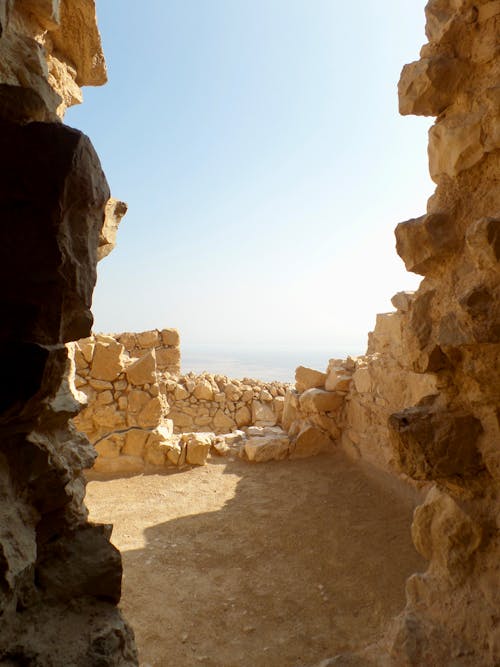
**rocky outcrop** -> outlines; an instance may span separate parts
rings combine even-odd
[[[358,393],[349,396],[344,444],[364,457],[393,468],[408,479],[429,489],[424,504],[416,509],[411,533],[417,550],[430,562],[426,573],[413,575],[407,582],[407,606],[382,643],[357,656],[338,656],[326,664],[389,665],[415,667],[493,667],[500,664],[500,573],[499,569],[500,391],[498,372],[500,365],[500,94],[500,3],[496,0],[430,0],[426,8],[428,44],[423,47],[420,60],[403,68],[399,89],[401,113],[438,116],[429,133],[429,170],[437,187],[425,214],[398,225],[396,231],[397,249],[408,269],[425,277],[416,293],[395,295],[396,310],[383,325],[379,319],[366,358],[358,362],[352,378]],[[389,346],[381,350],[378,332],[388,324],[392,330]],[[370,452],[370,444],[362,431],[376,423],[375,451]]]
[[[0,389],[0,663],[7,665],[136,665],[137,661],[132,634],[116,607],[121,589],[121,562],[119,553],[110,543],[110,526],[88,524],[84,502],[85,482],[82,470],[91,466],[96,454],[86,438],[77,432],[69,420],[81,407],[70,379],[70,363],[64,343],[89,335],[92,322],[90,307],[96,275],[97,250],[110,190],[88,137],[61,124],[59,117],[67,106],[80,100],[80,85],[103,83],[106,77],[92,0],[17,0],[0,2],[0,197],[1,222],[0,269],[2,314],[0,336],[4,358]]]
[[[407,585],[408,607],[399,621],[391,651],[396,664],[482,665],[492,667],[500,663],[500,628],[496,620],[500,605],[499,540],[500,426],[500,385],[497,378],[500,361],[500,70],[500,2],[480,2],[431,0],[426,7],[428,44],[423,47],[420,61],[404,68],[400,85],[400,105],[402,112],[438,116],[429,134],[430,174],[438,186],[425,215],[396,227],[397,248],[408,269],[425,277],[401,319],[407,367],[416,373],[435,376],[438,393],[395,412],[389,422],[394,458],[399,469],[411,478],[433,484],[424,504],[415,513],[412,531],[417,549],[430,561],[427,573],[412,576]]]

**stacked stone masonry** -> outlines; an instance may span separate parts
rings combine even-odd
[[[346,390],[327,391],[324,386],[328,375],[300,367],[297,371],[296,390],[281,382],[265,382],[246,378],[242,380],[207,373],[180,375],[179,335],[173,328],[143,332],[93,336],[69,345],[70,357],[74,362],[74,383],[84,409],[74,419],[75,426],[87,435],[99,454],[93,470],[108,473],[135,473],[158,467],[179,467],[204,464],[209,455],[237,455],[254,462],[311,456],[331,448],[339,436]]]
[[[111,527],[87,522],[84,470],[93,464],[95,451],[69,420],[80,408],[71,378],[66,342],[88,336],[92,327],[91,303],[98,257],[109,251],[117,225],[127,207],[112,199],[96,153],[87,137],[60,122],[66,108],[81,101],[81,86],[105,83],[106,71],[92,0],[0,0],[0,264],[1,306],[0,341],[4,359],[0,388],[0,664],[63,667],[71,665],[138,665],[132,633],[116,607],[121,595],[121,557],[109,541]]]

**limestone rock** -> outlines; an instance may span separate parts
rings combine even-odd
[[[416,549],[428,560],[431,561],[432,567],[438,567],[454,583],[460,581],[472,568],[471,557],[481,544],[482,534],[482,528],[466,514],[452,497],[434,486],[427,496],[425,502],[416,509],[412,526],[412,535]]]
[[[443,413],[424,400],[421,405],[393,414],[389,421],[391,439],[394,449],[395,458],[400,469],[414,479],[423,479],[432,480],[457,477],[459,483],[478,474],[485,468],[478,446],[478,439],[482,432],[481,422],[472,415],[465,413]]]
[[[142,459],[146,442],[150,432],[142,429],[133,429],[128,431],[125,437],[125,441],[122,450],[122,454],[133,457],[137,457]]]
[[[160,333],[161,338],[164,345],[176,347],[179,346],[180,339],[178,331],[175,329],[163,329]]]
[[[295,381],[296,379],[295,388],[300,393],[311,388],[324,387],[326,379],[326,374],[316,370],[307,367],[299,366],[295,372]]]
[[[232,428],[236,425],[234,421],[220,410],[218,410],[215,415],[213,419],[213,423],[215,428],[220,432],[224,432]]]
[[[276,423],[276,417],[271,407],[259,401],[255,400],[252,403],[252,421],[255,425],[260,426],[274,426]]]
[[[107,82],[107,75],[104,57],[99,33],[97,29],[95,17],[95,5],[94,0],[61,0],[59,7],[60,15],[59,26],[50,34],[55,48],[67,61],[73,64],[77,73],[76,80],[77,85],[101,85]]]
[[[183,439],[186,444],[186,463],[193,465],[205,465],[213,442],[215,438],[213,433],[190,433],[183,436]]]
[[[120,436],[114,435],[107,438],[103,439],[98,442],[95,446],[97,452],[99,457],[106,458],[115,458],[119,456],[123,445],[123,440]]]
[[[305,458],[316,455],[331,448],[332,442],[330,438],[321,430],[312,426],[305,425],[297,436],[291,450],[290,458],[293,459]]]
[[[106,599],[117,604],[120,598],[122,569],[120,555],[117,549],[111,545],[105,526],[87,524],[59,537],[55,540],[45,544],[41,550],[37,572],[38,587],[49,595],[69,601],[78,596],[85,595]]]
[[[163,414],[163,403],[161,397],[154,397],[144,407],[139,414],[137,418],[137,423],[139,427],[146,428],[154,427],[161,423]]]
[[[93,378],[110,382],[115,380],[122,372],[124,368],[124,360],[123,355],[124,349],[122,345],[113,341],[105,343],[99,342],[94,346],[94,350],[91,369],[91,374]]]
[[[247,425],[251,424],[252,418],[252,414],[250,410],[247,406],[243,406],[236,411],[235,416],[236,425],[240,428]]]
[[[330,360],[327,371],[327,377],[324,386],[325,390],[330,391],[348,391],[352,380],[352,374],[346,371],[342,364],[337,363],[337,360]]]
[[[429,58],[425,58],[404,67],[399,82],[399,109],[401,114],[405,115],[409,114],[429,116],[437,116],[453,103],[459,86],[467,73],[463,61],[453,58],[439,55]]]
[[[338,392],[328,391],[321,389],[308,389],[299,397],[299,405],[302,410],[307,413],[324,412],[332,412],[337,410],[342,406],[344,399],[344,395]]]
[[[441,214],[428,214],[417,219],[413,219],[399,224],[396,228],[397,251],[405,263],[407,270],[424,275],[433,270],[440,268],[444,259],[452,253],[457,247],[458,241],[455,230],[448,216]]]
[[[125,215],[128,208],[126,204],[111,197],[106,204],[104,224],[101,230],[97,255],[99,261],[108,255],[114,248],[116,244],[116,238],[120,222]]]
[[[213,400],[214,392],[212,386],[208,381],[204,379],[200,379],[196,384],[194,388],[193,393],[196,398],[200,400]]]
[[[180,401],[181,401],[189,397],[190,394],[184,386],[180,384],[177,384],[175,390],[175,400]]]
[[[263,462],[273,460],[280,460],[286,457],[289,451],[290,441],[284,432],[282,435],[272,435],[252,437],[245,442],[244,449],[245,454],[249,461],[258,462]]]
[[[406,313],[408,312],[413,298],[414,292],[406,291],[401,291],[396,294],[391,298],[391,302],[394,307],[399,311]]]
[[[156,356],[157,364],[158,368],[174,373],[179,373],[180,367],[180,350],[177,348],[159,348],[156,352]]]
[[[132,384],[138,386],[156,382],[156,359],[154,350],[150,350],[149,352],[129,365],[126,369],[127,380]]]
[[[138,347],[148,350],[151,348],[155,348],[159,345],[160,337],[158,330],[150,330],[148,331],[140,332],[136,333],[136,339]]]
[[[145,447],[145,453],[144,457],[146,462],[154,466],[159,467],[164,466],[167,453],[172,446],[171,442],[173,434],[172,422],[170,421],[163,426],[158,427],[151,432],[147,440]]]

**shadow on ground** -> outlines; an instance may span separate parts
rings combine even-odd
[[[157,667],[192,667],[199,664],[214,667],[291,667],[309,665],[340,652],[351,650],[373,641],[404,605],[404,582],[411,573],[423,569],[424,564],[412,546],[409,529],[415,498],[397,492],[337,453],[308,460],[253,465],[239,461],[215,461],[204,467],[173,475],[153,475],[89,483],[88,500],[93,520],[114,522],[114,542],[123,550],[124,576],[122,608],[135,629],[142,664]]]

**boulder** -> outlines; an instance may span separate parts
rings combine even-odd
[[[214,393],[213,388],[211,384],[207,379],[201,378],[195,385],[193,392],[193,395],[199,400],[203,400],[212,401],[214,397]]]
[[[332,412],[336,411],[342,407],[344,402],[344,394],[341,393],[312,388],[305,391],[299,398],[299,403],[300,409],[307,413],[326,412]]]
[[[287,435],[283,433],[282,435],[272,435],[248,438],[244,446],[244,452],[249,461],[262,462],[273,460],[283,460],[288,454],[290,445],[290,441]]]
[[[297,436],[291,448],[290,458],[293,459],[305,458],[318,455],[320,453],[332,447],[332,441],[328,435],[313,426],[305,425]]]
[[[295,387],[298,392],[301,393],[307,389],[324,387],[326,379],[326,374],[322,372],[303,366],[299,366],[295,372]]]
[[[213,442],[215,438],[214,433],[190,433],[182,435],[182,439],[186,444],[186,463],[193,465],[205,465]]]

